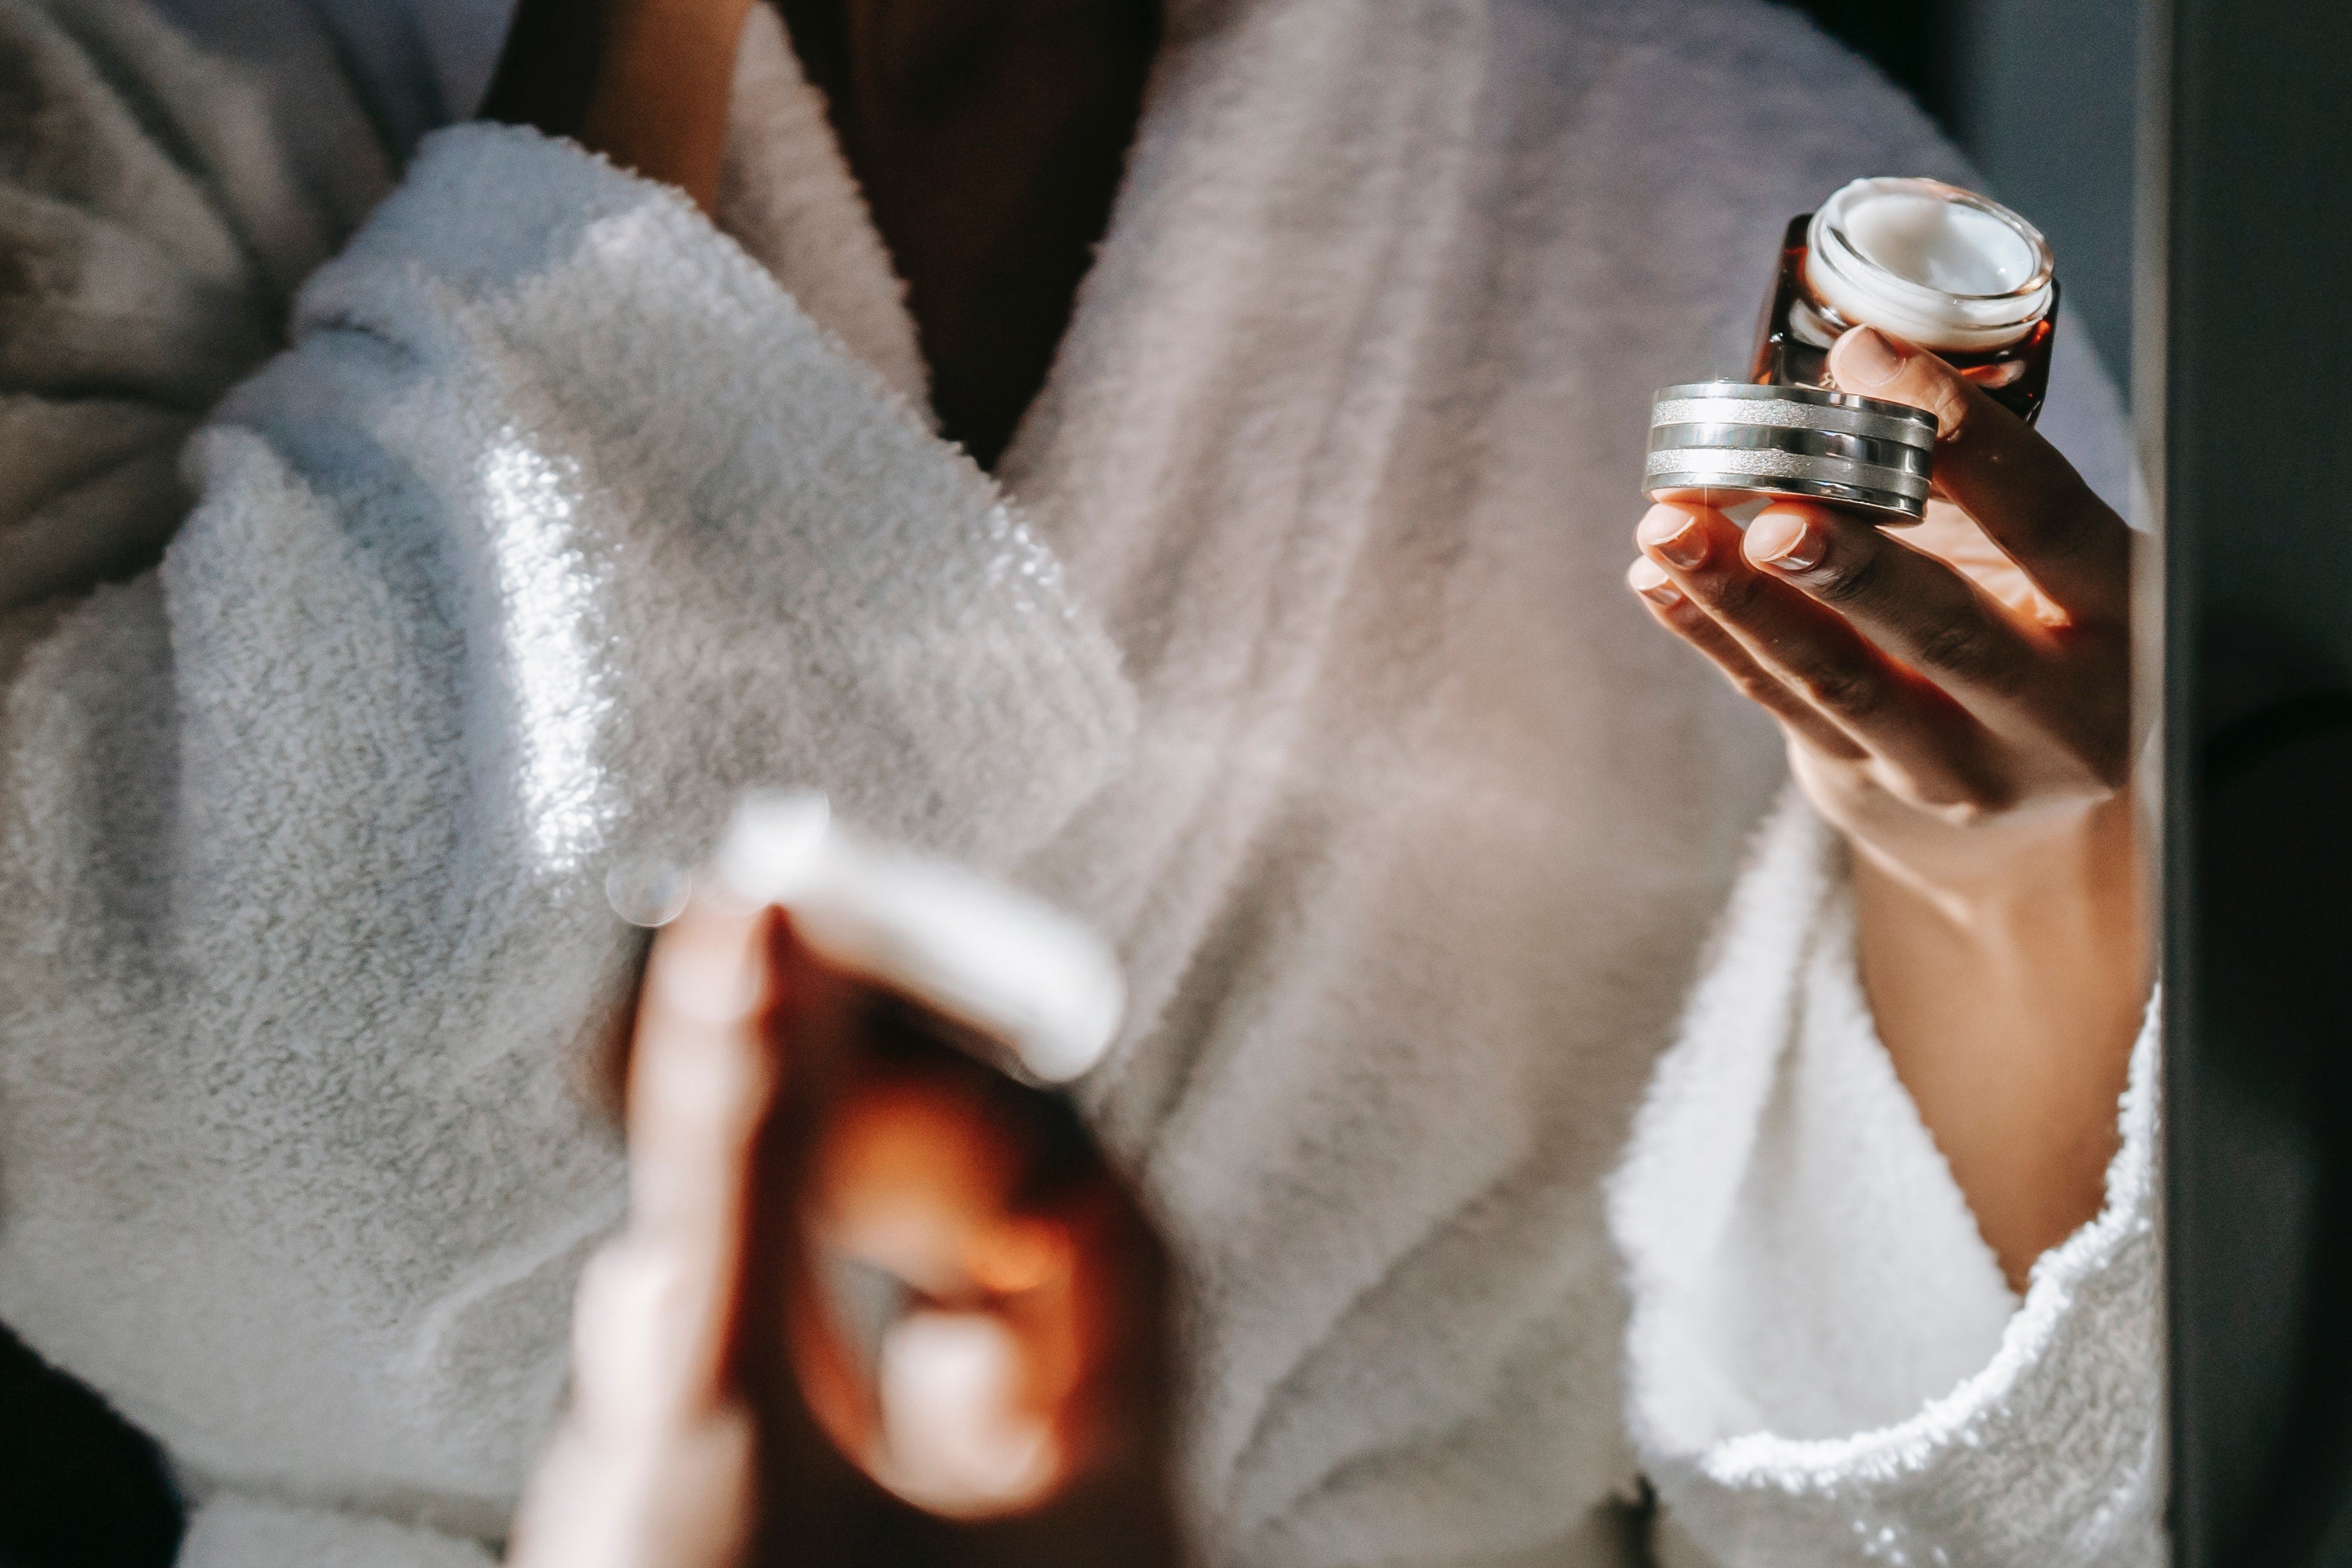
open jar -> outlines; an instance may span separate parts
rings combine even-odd
[[[1752,380],[1772,385],[1826,387],[1828,350],[1844,330],[1865,323],[1934,353],[2029,423],[2037,416],[2046,391],[2059,299],[2052,252],[2043,236],[2021,216],[1984,196],[1931,179],[1879,177],[1856,180],[1836,191],[1815,213],[1798,215],[1788,226],[1774,287],[1759,332]]]

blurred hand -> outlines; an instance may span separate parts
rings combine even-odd
[[[625,1230],[590,1263],[576,1299],[572,1405],[519,1513],[509,1561],[522,1568],[728,1568],[739,1564],[1172,1564],[1177,1555],[1167,1500],[1166,1264],[1148,1223],[1061,1100],[1017,1083],[968,1054],[946,1020],[828,965],[796,938],[788,918],[710,887],[654,943],[626,1076],[632,1212]]]
[[[1796,779],[1855,849],[1864,979],[1882,1035],[2013,1282],[2038,1254],[2097,1210],[2126,1058],[2147,985],[2127,785],[2134,747],[2130,699],[2131,533],[2053,446],[1934,355],[1857,327],[1832,348],[1830,372],[1842,389],[1926,408],[1939,419],[1929,515],[1917,528],[1885,530],[1832,506],[1775,500],[1742,531],[1706,497],[1664,497],[1640,521],[1629,582],[1661,624],[1694,647],[1781,723]]]

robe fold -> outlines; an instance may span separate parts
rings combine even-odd
[[[1786,780],[1772,726],[1654,626],[1622,588],[1650,388],[1738,367],[1782,223],[1858,174],[1968,174],[1901,96],[1790,14],[1729,0],[1178,0],[1111,224],[1047,383],[992,479],[931,432],[920,359],[886,255],[772,12],[755,7],[739,59],[717,226],[675,194],[523,130],[437,123],[484,73],[426,13],[359,0],[0,0],[0,1319],[163,1441],[196,1503],[182,1561],[205,1568],[487,1562],[560,1394],[571,1280],[622,1202],[621,1152],[581,1087],[642,950],[605,888],[705,849],[740,787],[814,784],[861,826],[1033,886],[1101,926],[1129,968],[1131,1016],[1080,1099],[1183,1258],[1185,1491],[1208,1561],[1275,1566],[2153,1563],[2158,1514],[2152,1093],[2144,1041],[2106,1211],[2011,1297],[1859,1003],[1842,863]],[[2111,496],[2126,458],[2112,391],[2064,331],[2045,426]]]

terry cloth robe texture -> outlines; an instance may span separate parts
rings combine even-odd
[[[1255,1564],[1739,1564],[2153,1562],[2155,1345],[2147,1100],[2131,1100],[2108,1209],[2011,1300],[1858,1002],[1842,865],[1802,805],[1786,805],[1738,868],[1785,776],[1771,726],[1645,619],[1620,587],[1650,387],[1738,366],[1781,224],[1850,176],[1895,169],[1969,177],[1900,95],[1785,12],[1725,0],[1177,0],[1112,225],[1048,384],[992,482],[928,431],[912,337],[879,245],[771,14],[755,9],[739,69],[719,232],[675,195],[528,132],[472,126],[403,140],[464,69],[417,33],[277,0],[0,0],[16,94],[0,200],[0,390],[38,439],[0,447],[0,542],[53,564],[9,605],[0,762],[0,1318],[163,1440],[199,1500],[183,1561],[206,1568],[485,1562],[559,1394],[571,1278],[619,1204],[618,1151],[575,1089],[638,951],[605,907],[607,874],[700,847],[741,784],[816,782],[864,825],[1012,875],[1097,921],[1129,967],[1131,1019],[1082,1096],[1095,1126],[1145,1184],[1186,1262],[1188,1493],[1214,1561]],[[2125,461],[2112,393],[2063,332],[2047,427],[2111,496]],[[135,569],[175,521],[167,453],[203,418],[180,468],[194,502],[156,569]],[[1645,1471],[1665,1501],[1654,1543],[1632,1517]],[[282,335],[291,349],[212,405]]]

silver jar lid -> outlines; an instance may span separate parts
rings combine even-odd
[[[1937,423],[1934,416],[1908,405],[1819,388],[1717,382],[1667,386],[1655,394],[1643,489],[1646,495],[1691,490],[1801,497],[1866,509],[1888,522],[1916,522],[1924,516]]]

